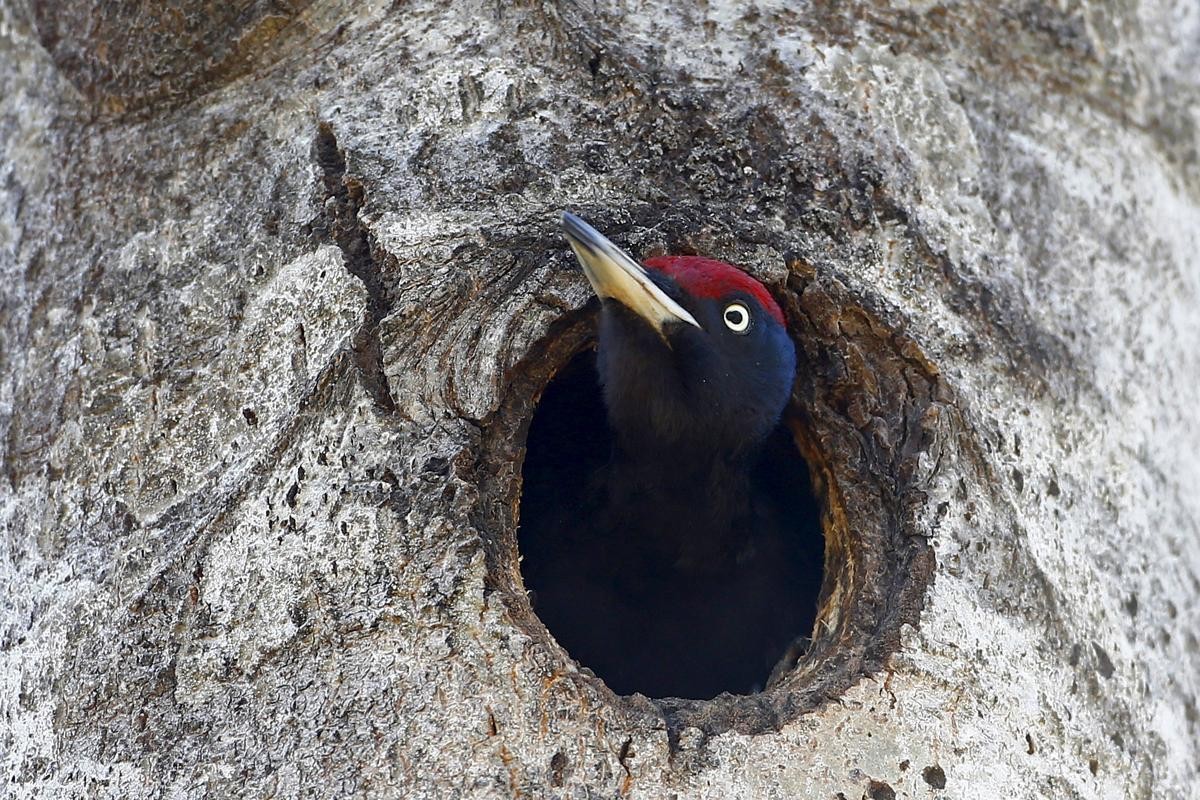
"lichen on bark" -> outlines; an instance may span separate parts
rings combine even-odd
[[[300,3],[218,11],[191,2],[148,13],[136,4],[13,2],[0,5],[0,775],[12,796],[781,797],[1183,797],[1200,777],[1200,582],[1200,424],[1200,167],[1200,19],[1184,4],[935,3],[554,5]],[[695,251],[745,266],[779,294],[808,365],[795,406],[852,508],[838,534],[847,549],[885,530],[884,562],[843,561],[859,602],[837,601],[837,632],[764,696],[699,703],[616,697],[556,646],[523,599],[514,543],[523,429],[544,379],[589,336],[589,293],[555,227],[560,208],[579,210],[634,252]]]

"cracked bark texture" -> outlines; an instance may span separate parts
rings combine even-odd
[[[1200,780],[1200,172],[1200,13],[1188,2],[632,3],[101,3],[0,4],[0,782],[7,797],[377,796],[381,797],[1184,798]],[[587,338],[589,290],[557,232],[558,209],[574,208],[638,253],[685,249],[744,264],[781,295],[812,374],[798,381],[797,407],[812,420],[847,420],[845,439],[825,443],[847,496],[846,546],[869,524],[871,495],[895,513],[892,535],[927,548],[931,583],[894,615],[885,647],[854,609],[889,609],[891,586],[831,584],[826,619],[844,633],[763,697],[692,705],[614,696],[560,651],[523,604],[513,543],[521,433],[545,369]]]

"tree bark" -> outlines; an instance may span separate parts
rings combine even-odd
[[[0,779],[12,797],[342,796],[346,797],[1183,798],[1200,780],[1200,246],[1200,18],[1189,4],[1006,3],[596,4],[105,3],[9,1],[0,7],[0,440]],[[802,358],[790,420],[826,499],[827,575],[813,648],[758,695],[699,701],[617,696],[561,649],[537,619],[521,586],[516,535],[524,431],[545,381],[590,339],[596,306],[556,227],[559,209],[575,209],[636,254],[693,251],[746,266],[779,296]]]

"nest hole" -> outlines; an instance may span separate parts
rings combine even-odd
[[[486,426],[477,463],[480,498],[473,517],[484,538],[491,588],[505,597],[514,623],[535,642],[541,676],[590,707],[599,688],[617,695],[604,699],[648,736],[665,726],[673,749],[686,729],[699,730],[707,737],[731,730],[750,735],[769,733],[837,698],[865,676],[885,671],[906,626],[916,629],[936,564],[927,531],[938,524],[927,504],[931,471],[942,462],[941,449],[966,441],[952,393],[916,343],[874,306],[798,258],[778,292],[798,354],[797,379],[784,423],[769,441],[764,462],[778,465],[766,472],[805,510],[792,515],[810,529],[796,536],[808,551],[794,556],[811,571],[795,584],[806,593],[803,599],[774,594],[770,623],[779,622],[790,644],[773,639],[764,650],[739,644],[716,649],[700,620],[711,608],[678,625],[644,605],[633,612],[605,613],[553,564],[590,564],[572,552],[572,535],[581,527],[587,478],[606,462],[611,436],[592,364],[595,329],[594,307],[563,316],[510,372],[505,402]],[[633,649],[602,634],[616,626],[659,648],[659,658],[636,658]],[[628,555],[613,547],[596,558],[622,579]],[[556,575],[572,600],[554,603],[543,576]],[[730,660],[702,665],[705,646]],[[558,509],[531,527],[535,509]],[[561,661],[566,655],[583,667],[578,672]],[[750,636],[754,627],[735,615]],[[660,589],[651,580],[643,591]]]
[[[727,572],[683,576],[676,571],[646,569],[618,545],[597,541],[586,519],[596,499],[598,477],[607,466],[613,438],[597,378],[594,350],[585,348],[565,364],[547,384],[530,422],[523,465],[518,536],[522,574],[535,613],[563,648],[617,693],[706,700],[724,693],[743,695],[758,692],[793,666],[809,645],[824,577],[825,552],[820,503],[794,430],[800,425],[795,413],[777,427],[763,446],[751,471],[755,503],[766,506],[773,523],[757,547],[771,549],[761,580],[731,566]]]

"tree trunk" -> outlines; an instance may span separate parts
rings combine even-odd
[[[13,797],[318,796],[324,797],[1159,798],[1190,796],[1200,781],[1200,115],[1200,20],[1191,4],[869,3],[779,5],[416,3],[151,4],[9,0],[0,10],[0,448],[0,780]],[[746,266],[781,299],[802,358],[790,419],[825,501],[826,577],[812,648],[756,695],[700,701],[617,696],[560,648],[538,620],[521,585],[516,534],[524,431],[546,380],[591,339],[596,306],[556,226],[559,209],[574,209],[633,252],[694,251]]]

